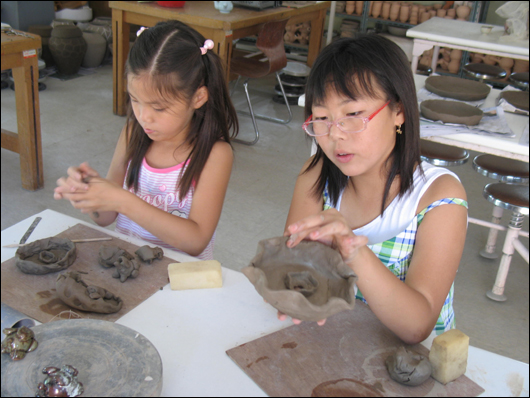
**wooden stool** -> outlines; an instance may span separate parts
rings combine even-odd
[[[518,184],[490,183],[484,189],[483,194],[486,199],[497,207],[503,208],[512,211],[512,217],[508,227],[503,249],[503,254],[500,263],[496,279],[492,290],[487,292],[487,297],[496,301],[505,301],[506,299],[503,293],[508,272],[514,249],[518,251],[523,257],[528,264],[529,256],[528,251],[521,242],[516,238],[520,235],[524,216],[529,216],[529,193],[528,186]],[[523,235],[528,237],[528,233]]]
[[[436,166],[454,166],[461,165],[467,162],[469,158],[469,153],[464,149],[435,142],[426,140],[420,140],[420,151],[421,159]]]
[[[479,173],[490,178],[511,184],[514,183],[529,183],[529,164],[521,161],[487,154],[475,156],[473,163],[473,168]],[[496,252],[496,242],[498,233],[498,229],[490,228],[486,245],[484,249],[480,251],[480,255],[486,258],[493,259],[500,257]],[[503,214],[503,208],[499,206],[493,206],[492,222],[499,225]]]

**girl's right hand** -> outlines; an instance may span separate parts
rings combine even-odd
[[[99,177],[99,173],[88,165],[86,161],[77,167],[69,167],[67,171],[68,177],[62,177],[57,180],[57,186],[54,190],[54,199],[66,199],[70,200],[69,194],[82,190],[86,191],[89,187],[88,182],[89,179],[95,177]]]

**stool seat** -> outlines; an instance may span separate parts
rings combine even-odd
[[[530,179],[529,174],[529,165],[528,163],[512,159],[486,154],[476,156],[473,160],[473,166],[474,170],[483,175],[503,182],[512,183],[528,183]]]
[[[491,183],[486,185],[483,191],[483,194],[485,198],[496,206],[519,213],[523,215],[529,215],[529,191],[528,186],[516,184],[495,183]]]
[[[469,153],[464,149],[435,142],[426,140],[420,140],[420,151],[421,159],[436,166],[454,166],[461,165],[467,162],[469,158]]]
[[[481,80],[488,79],[500,79],[506,77],[507,75],[506,71],[502,68],[498,66],[481,63],[466,63],[463,68],[468,74],[476,78]]]

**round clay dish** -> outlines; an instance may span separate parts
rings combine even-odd
[[[521,91],[505,91],[501,93],[501,97],[505,99],[509,103],[515,107],[522,110],[529,111],[529,93]]]
[[[486,98],[490,92],[490,87],[486,84],[472,80],[449,76],[431,76],[425,80],[425,88],[429,91],[440,96],[450,98],[466,101],[476,101]]]
[[[15,265],[23,272],[29,274],[36,274],[40,275],[63,270],[69,267],[76,260],[76,246],[72,241],[66,238],[52,237],[35,241],[18,248],[15,255]]]
[[[449,123],[469,125],[477,125],[483,117],[483,111],[473,106],[457,101],[433,100],[426,100],[420,103],[421,114],[426,118],[435,121],[439,120],[445,123]]]

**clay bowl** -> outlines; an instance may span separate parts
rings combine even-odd
[[[241,270],[253,284],[258,292],[267,302],[280,311],[294,318],[306,321],[319,321],[344,310],[352,310],[355,303],[354,285],[357,278],[353,272],[343,261],[339,253],[328,246],[319,242],[303,241],[291,249],[286,246],[287,237],[278,237],[259,241],[257,253],[248,266]]]
[[[522,110],[529,111],[529,93],[524,91],[505,91],[501,93],[501,97],[505,99],[509,103],[515,107]]]
[[[23,272],[29,274],[45,274],[66,269],[76,260],[76,245],[70,240],[65,238],[51,237],[52,238],[41,239],[18,248],[15,255],[15,265]]]
[[[445,123],[451,123],[469,125],[477,125],[483,117],[483,111],[468,104],[457,101],[435,100],[426,100],[420,103],[421,114],[426,118],[435,121],[439,120]]]
[[[476,101],[486,98],[490,92],[490,87],[486,84],[476,81],[449,76],[431,76],[425,80],[425,87],[427,90],[443,97],[452,98],[464,101]]]

